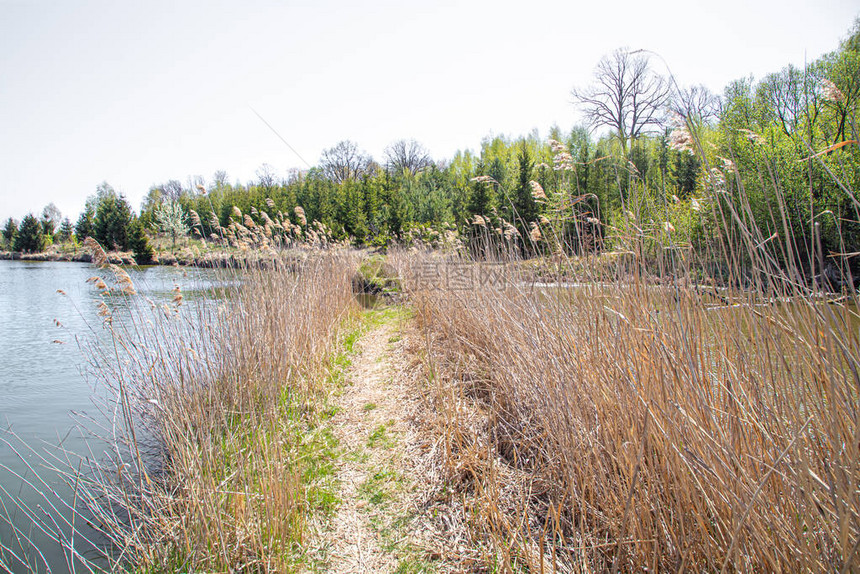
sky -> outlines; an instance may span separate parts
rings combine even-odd
[[[860,12],[855,0],[804,1],[790,0],[697,2],[668,0],[558,1],[339,1],[200,1],[0,0],[0,220],[40,211],[51,201],[74,222],[87,199],[104,180],[126,196],[137,211],[150,185],[200,175],[209,183],[217,170],[226,171],[230,181],[250,182],[265,163],[284,177],[290,169],[316,164],[323,150],[347,138],[379,160],[388,144],[403,138],[421,141],[435,159],[450,158],[458,150],[479,149],[481,140],[490,135],[520,136],[537,129],[544,136],[553,124],[567,130],[580,121],[570,91],[588,84],[600,57],[622,46],[656,52],[652,65],[657,72],[671,71],[681,85],[702,84],[719,94],[731,80],[751,75],[760,78],[791,63],[800,65],[836,48]],[[296,150],[295,154],[266,126],[267,122]]]

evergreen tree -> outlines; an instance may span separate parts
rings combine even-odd
[[[529,224],[537,219],[538,211],[538,206],[532,194],[531,180],[534,163],[525,141],[521,143],[518,157],[518,180],[514,205],[516,212],[513,219],[523,238],[527,237],[529,232]]]
[[[106,193],[100,197],[93,222],[93,238],[101,244],[107,250],[116,249],[125,250],[129,249],[128,228],[132,220],[131,210],[129,204],[122,195],[117,196],[113,193]]]
[[[382,206],[381,187],[380,180],[382,176],[381,172],[374,177],[366,176],[362,179],[363,196],[366,218],[370,231],[374,234],[378,234],[385,231],[382,227]]]
[[[44,235],[47,237],[52,237],[55,231],[61,223],[62,215],[60,211],[54,203],[50,203],[43,209],[40,222],[42,226]]]
[[[451,195],[452,189],[450,180],[434,164],[423,170],[416,178],[416,182],[414,194],[414,216],[416,221],[425,224],[435,225],[453,222],[452,200]]]
[[[71,238],[74,230],[72,225],[69,219],[65,218],[61,224],[55,236],[56,240],[61,243],[68,242]]]
[[[93,235],[93,225],[95,213],[93,208],[88,204],[84,211],[80,216],[75,226],[75,234],[78,240],[82,242],[85,239]]]
[[[407,203],[399,183],[396,179],[390,177],[386,174],[385,188],[383,194],[384,199],[387,206],[387,225],[390,233],[396,237],[400,237],[407,222],[408,214],[408,210]]]
[[[358,244],[363,244],[368,234],[367,219],[365,209],[364,195],[359,185],[351,181],[347,180],[342,184],[340,212],[341,212],[341,221],[347,234],[353,237]]]
[[[38,252],[43,251],[45,244],[45,238],[42,227],[38,219],[31,213],[23,218],[17,235],[14,241],[14,250],[25,253]]]
[[[494,192],[496,204],[500,209],[510,209],[510,204],[505,196],[507,187],[507,169],[501,157],[497,155],[491,159],[488,165],[486,174],[495,180],[492,184],[492,188]]]
[[[138,264],[143,264],[150,263],[154,256],[154,251],[145,233],[141,218],[134,218],[131,223],[128,230],[129,246],[134,253],[135,258]]]
[[[471,191],[468,202],[468,210],[471,215],[485,215],[489,213],[492,206],[493,200],[491,189],[488,183],[481,181],[474,181],[472,185]],[[482,174],[483,168],[483,163],[479,162],[475,172],[477,174]]]
[[[591,142],[589,132],[587,128],[583,126],[579,126],[572,129],[569,139],[569,148],[573,159],[579,164],[573,176],[573,181],[572,185],[573,189],[577,195],[581,195],[590,191],[589,184],[589,178],[592,167],[590,153],[591,155]]]
[[[10,217],[6,222],[4,226],[2,231],[2,235],[4,242],[4,246],[8,249],[12,249],[16,237],[18,232],[18,224],[14,219]]]
[[[669,154],[671,158],[670,173],[678,190],[678,195],[684,199],[689,198],[694,192],[698,175],[700,170],[700,162],[694,154],[676,151],[670,151]]]

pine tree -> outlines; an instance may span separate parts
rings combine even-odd
[[[101,244],[107,250],[116,249],[125,250],[129,249],[128,234],[128,228],[132,220],[131,210],[129,204],[122,195],[117,196],[113,193],[104,193],[100,198],[93,222],[93,238]]]
[[[698,175],[700,171],[701,163],[695,155],[677,151],[668,151],[671,161],[669,172],[678,190],[678,195],[683,199],[687,199],[694,193]]]
[[[381,229],[382,223],[381,211],[382,207],[380,176],[371,177],[366,175],[362,181],[362,185],[363,197],[367,222],[372,233],[376,234],[385,231]]]
[[[74,230],[72,225],[69,219],[65,218],[62,222],[55,236],[57,242],[62,243],[68,242],[71,238]]]
[[[14,242],[14,250],[26,253],[39,252],[43,250],[45,245],[45,237],[39,220],[31,213],[26,216],[23,219]]]
[[[42,210],[41,223],[45,237],[52,237],[60,224],[62,216],[61,212],[54,203],[50,203]]]
[[[531,186],[532,174],[534,163],[525,141],[522,141],[518,157],[518,177],[516,195],[514,203],[516,212],[513,218],[517,226],[523,237],[527,236],[530,223],[537,219],[538,211],[538,206],[532,194],[533,191]]]
[[[385,186],[383,192],[384,200],[387,206],[387,224],[390,233],[399,238],[400,237],[407,222],[408,214],[408,207],[399,182],[386,174]]]
[[[492,205],[493,195],[489,184],[482,181],[474,181],[472,187],[468,203],[468,210],[471,215],[485,215],[490,212]],[[479,175],[483,173],[483,163],[479,162],[475,173]]]
[[[85,210],[80,216],[75,226],[75,235],[80,242],[93,235],[94,210],[88,205]]]
[[[337,192],[337,186],[328,180],[317,180],[314,189],[317,200],[317,214],[309,216],[313,219],[317,219],[328,226],[332,227],[336,224],[337,207],[335,199]]]
[[[142,222],[140,218],[134,218],[130,224],[128,233],[129,239],[129,247],[134,252],[135,258],[138,264],[144,264],[149,263],[153,260],[154,253],[153,249],[145,233]]]
[[[494,181],[491,186],[496,196],[497,204],[501,207],[508,202],[503,198],[507,184],[507,170],[505,164],[500,157],[496,156],[489,162],[486,174],[490,176]]]
[[[8,249],[12,249],[16,237],[18,232],[18,225],[16,221],[10,217],[6,222],[2,231],[3,241],[4,239],[4,246]]]
[[[367,221],[365,210],[364,194],[358,185],[351,181],[345,181],[341,187],[341,203],[340,207],[341,215],[341,221],[347,234],[353,237],[358,244],[363,244],[368,234]]]

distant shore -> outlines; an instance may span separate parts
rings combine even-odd
[[[245,253],[213,252],[197,255],[186,253],[158,253],[152,260],[138,263],[130,252],[107,252],[109,262],[116,265],[162,265],[213,268],[221,268],[242,267],[250,265],[265,267],[280,265],[298,265],[304,258],[295,252],[288,255],[262,251],[254,251]],[[91,253],[81,250],[66,252],[50,252],[28,253],[0,251],[0,261],[67,262],[92,263]]]
[[[78,251],[69,253],[45,252],[33,253],[26,253],[10,251],[0,251],[0,260],[42,261],[57,261],[84,262],[88,263],[92,260],[91,255],[82,251]]]

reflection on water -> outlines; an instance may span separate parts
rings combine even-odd
[[[383,295],[366,293],[356,293],[354,296],[361,307],[365,309],[374,309],[387,305],[387,300]]]
[[[70,571],[67,561],[58,544],[26,518],[30,508],[36,513],[49,502],[61,509],[73,499],[72,489],[42,458],[62,468],[65,457],[59,447],[73,455],[98,454],[104,445],[85,438],[77,427],[74,413],[83,413],[103,423],[92,399],[100,391],[84,374],[86,363],[81,343],[108,337],[98,313],[99,296],[97,290],[85,280],[103,273],[87,264],[55,262],[0,261],[0,420],[0,425],[6,432],[0,433],[0,497],[13,521],[21,531],[16,539],[14,529],[0,520],[0,542],[21,556],[26,537],[39,547],[53,572]],[[170,267],[127,268],[140,297],[145,297],[158,304],[171,302],[177,285],[182,291],[184,309],[191,307],[216,284],[216,270]],[[7,564],[14,571],[27,571],[25,567],[9,555],[0,558],[0,565]],[[119,319],[122,315],[123,298],[111,298],[110,304]],[[47,500],[37,495],[27,482],[36,483],[43,492],[55,491]],[[32,564],[39,564],[32,552],[27,552]]]

